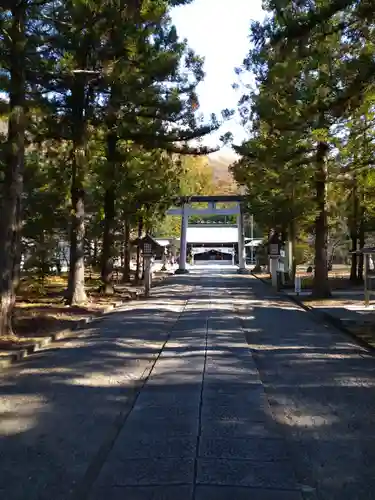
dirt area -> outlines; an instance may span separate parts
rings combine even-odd
[[[42,282],[29,277],[23,279],[18,291],[13,323],[15,334],[12,338],[0,338],[0,356],[4,356],[10,351],[18,350],[34,344],[38,341],[62,331],[71,329],[81,320],[101,315],[105,310],[118,306],[125,302],[136,298],[142,291],[142,285],[136,286],[132,284],[116,284],[114,295],[106,296],[98,292],[101,283],[98,276],[91,276],[87,279],[86,286],[88,301],[83,307],[66,306],[64,300],[64,295],[67,284],[67,276],[48,276]],[[154,278],[154,284],[165,277],[166,273],[158,272]]]

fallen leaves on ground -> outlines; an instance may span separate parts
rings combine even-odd
[[[111,295],[105,295],[97,291],[101,283],[98,275],[92,274],[86,278],[86,290],[89,302],[82,306],[69,306],[65,304],[64,294],[67,286],[67,275],[57,276],[47,276],[42,280],[38,280],[31,277],[22,279],[18,292],[13,321],[14,330],[16,334],[11,336],[0,337],[0,355],[4,356],[10,351],[19,350],[34,344],[39,340],[55,335],[59,332],[72,329],[79,321],[89,318],[100,316],[104,311],[122,304],[137,297],[143,289],[142,285],[135,285],[131,283],[123,284],[115,283],[115,293]],[[153,281],[155,285],[169,273],[157,272]]]
[[[23,279],[18,292],[16,305],[14,310],[13,323],[15,335],[0,338],[0,351],[18,350],[26,347],[44,338],[54,335],[58,332],[71,329],[81,320],[98,316],[111,307],[117,306],[134,297],[141,287],[118,285],[113,295],[106,296],[97,292],[98,287],[95,279],[88,280],[87,292],[88,298],[87,304],[79,307],[66,305],[64,299],[67,282],[67,276],[48,276],[43,281],[30,279]]]

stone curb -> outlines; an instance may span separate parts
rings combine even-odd
[[[273,290],[277,293],[287,298],[307,312],[311,313],[319,323],[323,323],[327,327],[333,327],[348,336],[352,339],[359,345],[365,349],[375,355],[375,344],[373,345],[346,327],[344,323],[341,319],[326,312],[319,311],[315,308],[305,304],[296,297],[288,294],[282,290]],[[254,277],[266,285],[271,286],[271,284],[263,279],[252,273]]]
[[[51,335],[33,343],[22,349],[11,351],[6,355],[0,357],[0,368],[4,368],[8,367],[16,362],[20,361],[41,350],[53,342],[66,339],[74,335],[79,330],[88,324],[100,319],[101,317],[110,312],[117,307],[119,307],[125,303],[125,301],[120,304],[115,305],[111,305],[106,308],[97,316],[93,315],[77,321],[69,328],[57,332]]]
[[[23,360],[33,354],[40,351],[53,342],[66,339],[77,334],[77,331],[94,322],[101,320],[104,316],[118,308],[119,308],[131,301],[145,298],[143,290],[137,290],[135,291],[131,291],[129,298],[122,301],[113,303],[100,312],[99,315],[92,315],[86,318],[76,321],[70,328],[59,331],[29,345],[22,349],[11,351],[8,354],[0,356],[0,369],[6,368],[18,362]],[[158,276],[155,285],[158,285],[170,276],[167,273],[166,275]]]

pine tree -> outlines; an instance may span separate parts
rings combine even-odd
[[[0,272],[1,276],[0,303],[0,336],[12,336],[12,312],[15,301],[15,292],[19,277],[20,255],[20,233],[22,221],[22,201],[24,166],[26,122],[27,118],[26,105],[26,70],[28,66],[28,39],[27,35],[28,25],[27,21],[30,14],[30,4],[25,1],[14,1],[2,6],[0,12],[0,22],[2,54],[1,90],[9,93],[8,129],[3,158],[4,180],[3,178],[1,206],[2,215],[0,225]]]
[[[314,200],[315,271],[313,293],[320,298],[329,295],[327,251],[328,237],[328,211],[327,188],[329,179],[327,167],[335,142],[334,126],[338,122],[333,105],[341,95],[341,85],[348,76],[345,55],[348,48],[348,42],[341,37],[339,30],[340,18],[336,16],[316,27],[309,33],[308,44],[305,39],[302,45],[286,46],[282,43],[272,43],[288,21],[294,17],[304,16],[307,6],[303,3],[286,0],[280,3],[268,2],[269,16],[263,24],[255,23],[252,32],[255,47],[245,62],[256,73],[259,92],[252,97],[256,112],[262,122],[268,126],[268,135],[261,140],[264,150],[268,147],[269,135],[276,140],[276,162],[287,164],[283,148],[287,136],[295,143],[288,151],[299,165],[305,165],[305,179],[311,180],[310,189],[315,193]]]
[[[102,270],[103,290],[108,293],[112,293],[113,248],[116,213],[116,186],[121,175],[121,164],[120,141],[130,141],[147,149],[154,148],[169,151],[181,150],[178,143],[203,136],[215,128],[216,124],[198,125],[194,113],[198,105],[195,89],[203,77],[202,60],[189,50],[185,43],[178,40],[175,28],[171,23],[168,13],[168,1],[163,4],[148,3],[142,11],[129,19],[127,10],[123,12],[123,18],[116,28],[109,31],[107,44],[102,50],[103,65],[108,67],[106,78],[108,96],[104,110],[107,133],[106,140],[106,155],[107,161],[105,199],[105,215],[103,241]],[[154,209],[156,200],[160,197],[163,205],[162,191],[152,193]],[[151,205],[144,192],[145,203]],[[186,153],[190,148],[184,147]]]

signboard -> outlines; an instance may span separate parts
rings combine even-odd
[[[276,244],[272,244],[272,242],[269,246],[269,254],[272,258],[272,256],[276,257],[279,256],[279,246],[276,242]]]

